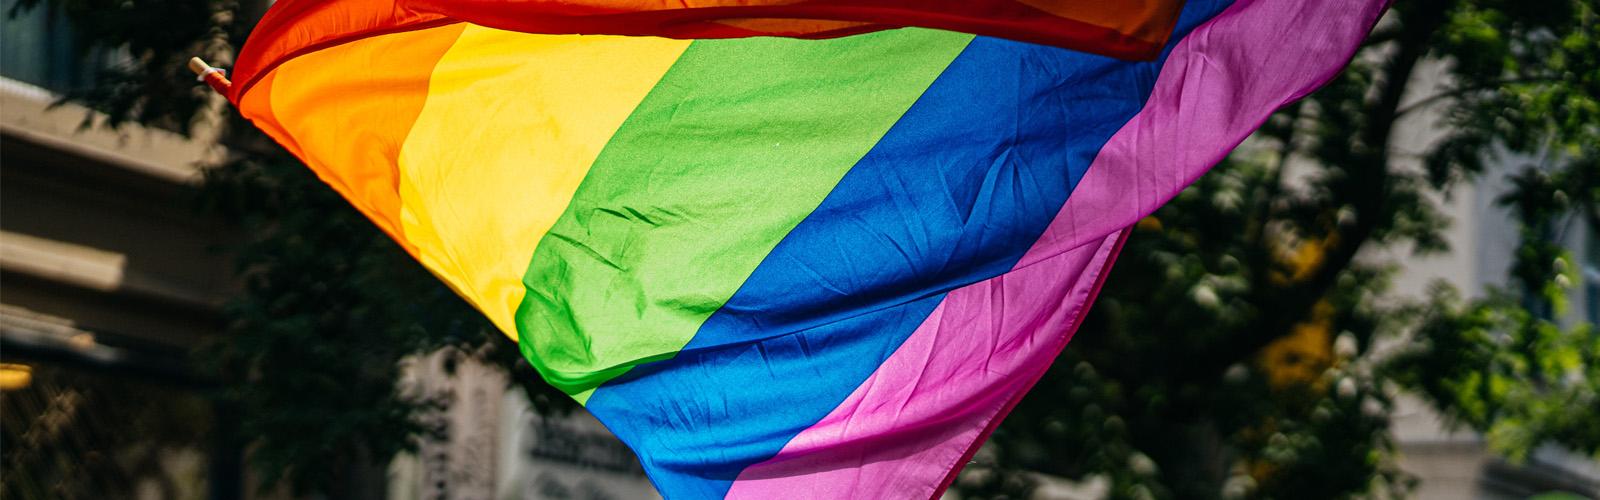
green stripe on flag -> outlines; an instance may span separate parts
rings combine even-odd
[[[901,29],[824,41],[765,38],[695,41],[621,126],[595,162],[564,213],[537,246],[523,280],[528,291],[515,316],[522,350],[549,382],[583,402],[602,383],[627,371],[633,364],[669,358],[688,343],[703,322],[726,302],[777,243],[815,208],[851,167],[862,158],[972,39],[971,35],[918,29]]]

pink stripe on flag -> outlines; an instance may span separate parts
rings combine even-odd
[[[1384,0],[1350,1],[1240,0],[1180,41],[1165,63],[1145,108],[1107,142],[1053,223],[1010,273],[950,292],[934,312],[881,367],[832,413],[791,440],[774,458],[743,470],[727,495],[729,499],[806,498],[931,498],[940,494],[969,455],[1049,365],[1077,327],[1117,246],[1117,232],[1152,212],[1220,160],[1277,109],[1323,85],[1341,70],[1386,5]]]
[[[1145,107],[1108,140],[1053,223],[1017,265],[1024,268],[1062,251],[1099,240],[1105,235],[1131,225],[1160,207],[1216,164],[1279,109],[1321,87],[1341,72],[1388,4],[1388,0],[1322,1],[1280,0],[1240,0],[1180,41],[1165,63]]]
[[[790,441],[776,457],[746,469],[733,484],[726,499],[808,498],[813,499],[930,498],[943,489],[941,481],[954,464],[962,460],[967,448],[990,430],[983,425],[1009,410],[1015,399],[1040,377],[1071,336],[1119,245],[1121,233],[1106,238],[1100,245],[1086,245],[1031,266],[953,291],[878,371],[828,416]]]

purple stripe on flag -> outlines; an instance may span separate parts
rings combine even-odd
[[[1145,217],[1199,178],[1280,108],[1312,92],[1339,74],[1388,4],[1388,0],[1329,1],[1241,0],[1179,42],[1165,63],[1146,106],[1107,142],[1058,216],[1016,267],[1028,266],[1059,252],[1089,243]]]
[[[1181,41],[1166,62],[1146,107],[1108,141],[1053,223],[1010,273],[950,292],[941,305],[881,367],[832,413],[791,440],[776,457],[743,470],[726,497],[732,499],[791,498],[932,498],[946,487],[953,473],[1049,365],[1076,328],[1119,241],[1115,233],[1151,213],[1219,161],[1278,108],[1301,97],[1335,77],[1387,5],[1383,0],[1350,1],[1241,0]]]
[[[1042,375],[1080,321],[1120,243],[1120,233],[1109,236],[1100,245],[1087,245],[1024,268],[953,291],[878,371],[828,416],[790,441],[776,457],[745,470],[732,485],[728,499],[808,498],[813,499],[894,498],[930,498],[943,489],[942,481],[967,450],[989,430],[983,425],[1009,410],[1017,398]]]

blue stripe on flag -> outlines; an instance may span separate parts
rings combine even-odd
[[[1133,63],[1054,48],[977,37],[814,211],[773,250],[732,298],[702,326],[690,343],[673,359],[641,365],[600,387],[587,403],[588,409],[642,456],[653,481],[667,498],[722,498],[742,469],[772,457],[794,436],[828,414],[878,368],[942,300],[945,291],[1007,272],[1046,229],[1103,144],[1143,106],[1165,57],[1150,63]],[[1227,7],[1229,0],[1189,0],[1168,50],[1190,30]]]

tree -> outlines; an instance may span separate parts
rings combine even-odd
[[[1600,426],[1600,339],[1587,324],[1562,329],[1553,316],[1576,267],[1554,235],[1577,218],[1597,232],[1597,114],[1600,110],[1600,22],[1592,2],[1414,0],[1397,2],[1346,71],[1327,87],[1280,111],[1242,148],[1136,228],[1085,325],[1058,362],[995,434],[988,473],[968,477],[969,496],[1022,495],[1031,487],[1023,469],[1077,478],[1096,474],[1110,479],[1112,498],[1341,498],[1404,493],[1410,481],[1396,470],[1388,425],[1393,385],[1417,391],[1454,422],[1488,434],[1492,448],[1515,459],[1546,442],[1596,456]],[[1499,202],[1514,211],[1522,229],[1513,289],[1467,303],[1442,283],[1426,302],[1397,307],[1382,297],[1395,265],[1356,258],[1365,249],[1408,245],[1420,254],[1449,251],[1440,233],[1446,223],[1432,199],[1483,174],[1485,161],[1506,161],[1520,151],[1543,160],[1517,170],[1514,191]],[[1394,151],[1397,122],[1431,105],[1442,106],[1447,135],[1419,163]],[[1429,72],[1443,73],[1441,88],[1419,88]],[[1396,352],[1375,352],[1385,338]]]
[[[1022,496],[1033,486],[1028,471],[1109,478],[1113,498],[1341,498],[1407,490],[1387,434],[1392,385],[1415,389],[1463,425],[1487,431],[1498,449],[1516,457],[1537,443],[1558,441],[1594,454],[1593,415],[1571,409],[1595,398],[1600,347],[1588,327],[1559,328],[1553,320],[1563,279],[1574,271],[1551,235],[1574,214],[1596,225],[1596,85],[1600,78],[1600,24],[1589,0],[1408,0],[1396,4],[1347,71],[1326,88],[1276,114],[1246,146],[1137,227],[1097,304],[1069,349],[993,437],[989,453],[956,483],[968,497]],[[236,250],[248,288],[229,308],[230,332],[200,358],[206,372],[221,377],[268,475],[285,472],[301,490],[331,491],[354,461],[384,461],[424,430],[410,417],[427,402],[402,400],[392,390],[396,359],[448,345],[510,361],[515,350],[489,348],[489,327],[285,153],[238,119],[230,119],[222,139],[236,156],[209,172],[200,204],[243,227],[251,237]],[[263,3],[79,0],[54,0],[90,43],[127,50],[133,64],[108,71],[95,87],[68,96],[110,113],[112,124],[138,121],[187,133],[206,107],[205,92],[172,84],[188,80],[180,62],[193,54],[227,62],[261,12]],[[1394,266],[1357,257],[1366,249],[1406,245],[1421,253],[1447,251],[1434,196],[1482,174],[1485,156],[1501,151],[1545,152],[1519,176],[1519,190],[1504,202],[1518,211],[1524,230],[1514,298],[1462,303],[1444,290],[1422,304],[1396,305],[1380,299]],[[1396,123],[1426,106],[1445,106],[1452,133],[1419,162],[1392,153]],[[503,361],[541,404],[557,410],[572,403],[527,374],[527,365]],[[1415,339],[1397,355],[1377,356],[1383,338]],[[1424,71],[1444,71],[1445,88],[1417,88]]]
[[[1432,182],[1447,185],[1460,177],[1483,171],[1482,156],[1471,153],[1491,145],[1534,155],[1509,175],[1513,188],[1497,202],[1513,210],[1521,232],[1509,290],[1497,290],[1487,298],[1463,302],[1449,289],[1437,289],[1430,304],[1421,310],[1416,337],[1423,347],[1401,354],[1390,364],[1396,380],[1420,391],[1449,417],[1487,435],[1492,448],[1519,460],[1541,442],[1561,443],[1578,452],[1600,457],[1600,364],[1600,334],[1591,323],[1562,326],[1559,317],[1567,312],[1566,291],[1581,281],[1570,251],[1556,240],[1580,224],[1592,238],[1600,237],[1600,25],[1594,3],[1577,3],[1567,12],[1554,5],[1522,14],[1545,18],[1528,24],[1496,11],[1468,11],[1459,16],[1460,33],[1450,41],[1460,51],[1461,83],[1446,95],[1456,100],[1450,116],[1457,128],[1428,162]]]

